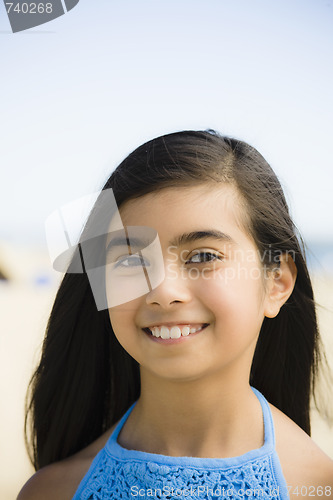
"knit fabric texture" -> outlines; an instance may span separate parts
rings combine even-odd
[[[117,443],[117,438],[125,422],[136,403],[131,406],[117,425],[105,446],[96,456],[87,473],[81,482],[72,500],[92,500],[149,498],[160,499],[195,499],[224,500],[257,499],[288,500],[289,496],[286,484],[275,448],[275,439],[273,421],[267,401],[260,392],[252,388],[262,406],[264,426],[264,444],[261,448],[250,451],[238,457],[221,458],[175,457],[125,449]]]

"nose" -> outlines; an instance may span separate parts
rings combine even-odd
[[[189,280],[182,276],[179,268],[175,269],[168,269],[168,265],[165,265],[165,278],[159,285],[151,290],[146,296],[146,303],[149,305],[157,305],[166,309],[177,303],[187,303],[191,300],[192,294],[189,285]]]

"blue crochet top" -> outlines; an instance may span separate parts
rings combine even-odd
[[[124,424],[136,403],[131,406],[121,419],[102,450],[96,455],[87,473],[81,482],[72,500],[95,500],[148,498],[161,499],[198,499],[221,500],[267,499],[282,500],[289,499],[287,487],[275,448],[274,426],[270,409],[266,400],[260,392],[252,388],[261,403],[264,423],[264,444],[261,448],[250,451],[238,457],[222,458],[174,457],[126,449],[118,444],[117,438]]]

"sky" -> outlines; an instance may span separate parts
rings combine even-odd
[[[331,152],[333,105],[333,2],[329,0],[199,0],[138,1],[80,0],[77,6],[65,15],[48,23],[26,31],[12,34],[4,5],[0,3],[0,100],[0,166],[1,172],[0,239],[27,244],[46,244],[44,224],[49,214],[64,204],[100,189],[111,172],[124,157],[143,142],[162,134],[185,129],[216,129],[221,133],[247,141],[260,151],[276,172],[284,188],[296,224],[307,240],[333,240],[333,169]]]

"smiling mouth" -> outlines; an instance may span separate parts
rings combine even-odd
[[[202,324],[198,324],[192,325],[191,324],[185,325],[175,325],[170,327],[163,325],[156,326],[148,328],[143,328],[144,331],[151,336],[156,338],[165,340],[174,339],[178,339],[182,337],[186,337],[192,334],[197,333],[201,331],[208,326],[207,322]]]

